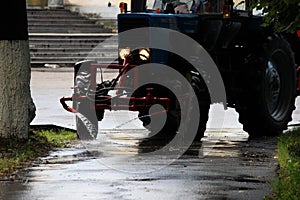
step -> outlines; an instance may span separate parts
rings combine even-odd
[[[77,12],[71,11],[67,9],[32,9],[28,8],[27,11],[27,16],[33,16],[42,15],[40,16],[45,15],[57,15],[64,16],[62,15],[77,16],[82,16]]]
[[[66,56],[74,57],[78,56],[83,57],[89,56],[106,57],[113,57],[117,58],[117,50],[116,52],[112,52],[98,51],[97,52],[93,51],[77,51],[75,52],[55,52],[57,53],[49,52],[31,52],[30,55],[34,57],[46,57],[50,56],[63,57],[68,57]]]
[[[84,23],[77,24],[77,23],[72,24],[64,23],[60,23],[56,24],[52,23],[47,24],[43,23],[38,23],[34,24],[29,24],[28,27],[30,28],[34,28],[32,27],[36,26],[42,29],[53,29],[51,28],[58,29],[56,28],[65,29],[75,29],[82,28],[80,29],[95,28],[100,29],[100,30],[104,28],[103,25],[90,24]]]
[[[91,48],[82,48],[78,49],[70,48],[30,48],[30,51],[33,52],[50,53],[58,53],[60,52],[65,53],[63,52],[70,53],[79,51],[82,52],[91,52]],[[93,52],[97,52],[112,53],[117,52],[117,47],[113,47],[109,48],[96,48],[92,49]]]
[[[103,44],[105,45],[97,44],[93,45],[85,44],[80,44],[76,45],[72,44],[65,43],[67,44],[43,44],[37,45],[35,44],[29,43],[30,49],[41,48],[61,48],[59,49],[66,48],[80,48],[87,49],[85,48],[95,49],[112,48],[116,48],[117,50],[117,45],[111,44]]]
[[[73,19],[87,20],[87,21],[90,19],[80,16],[79,14],[78,16],[74,15],[70,14],[72,15],[66,14],[67,15],[63,15],[59,14],[61,15],[50,14],[46,15],[46,14],[43,15],[37,14],[33,15],[27,15],[27,19],[29,20],[42,19],[47,19],[51,20],[50,19],[54,20],[55,18],[55,20],[68,19],[68,20]],[[90,20],[93,21],[95,22],[95,20]]]
[[[76,41],[85,40],[97,40],[102,41],[107,40],[111,40],[115,42],[117,42],[118,38],[117,39],[117,34],[109,33],[82,33],[84,34],[79,33],[75,33],[71,34],[67,33],[66,34],[56,33],[29,33],[29,37],[30,41],[35,41],[48,39],[46,40],[78,40]]]
[[[56,8],[51,9],[43,8],[29,8],[31,7],[27,8],[27,12],[44,12],[48,11],[51,12],[49,11],[53,12],[62,13],[67,12],[71,12],[70,10],[66,9],[54,9]]]
[[[118,51],[118,40],[117,35],[111,33],[111,29],[107,29],[101,24],[101,20],[91,20],[78,14],[78,13],[62,9],[57,10],[35,9],[27,9],[28,19],[29,41],[31,62],[31,66],[42,66],[47,63],[50,64],[55,64],[73,66],[74,63],[85,59],[96,60],[101,63],[117,63]]]
[[[118,53],[117,48],[109,48],[111,49],[103,48],[93,48],[95,49],[87,48],[77,48],[79,49],[71,48],[47,48],[49,49],[43,48],[38,49],[36,48],[31,48],[30,51],[34,53],[52,54],[65,53],[74,53],[78,52],[89,53],[91,52],[96,53],[100,52],[101,53]]]
[[[34,18],[36,19],[28,19],[28,24],[32,26],[34,25],[47,24],[94,24],[95,26],[95,21],[90,21],[82,19],[76,19],[78,18],[72,19],[66,19],[54,20],[47,18],[43,19],[39,18]]]
[[[98,33],[100,32],[105,33],[109,33],[113,30],[109,29],[97,29],[93,28],[89,29],[66,29],[68,30],[58,28],[46,29],[48,28],[39,29],[33,28],[29,28],[28,30],[29,32],[42,33]]]
[[[46,45],[50,44],[55,45],[62,45],[67,44],[76,46],[89,45],[94,45],[92,46],[101,45],[117,45],[117,42],[116,42],[109,40],[91,40],[93,39],[87,40],[53,40],[45,39],[44,41],[40,40],[31,40],[29,41],[30,43],[36,45],[34,46],[43,45],[47,44]]]
[[[115,34],[63,34],[59,34],[55,33],[57,34],[30,34],[29,39],[29,41],[31,48],[38,48],[45,47],[50,48],[50,47],[54,48],[58,48],[63,46],[64,48],[68,48],[68,46],[80,46],[82,47],[87,46],[94,47],[98,46],[99,48],[102,47],[110,48],[117,47],[117,38]]]
[[[45,17],[56,17],[54,18],[61,17],[74,18],[89,19],[77,13],[71,13],[73,12],[65,13],[57,13],[49,12],[45,11],[45,12],[38,13],[34,13],[30,14],[27,12],[27,16],[28,18]]]
[[[69,64],[73,64],[79,61],[87,59],[90,60],[94,60],[100,63],[117,63],[117,59],[116,58],[112,58],[106,57],[107,58],[89,57],[84,58],[80,57],[62,57],[58,59],[59,58],[53,57],[50,57],[46,58],[31,58],[31,63],[34,64],[57,64],[62,63]]]
[[[91,20],[86,17],[82,16],[78,13],[65,9],[57,9],[53,10],[43,9],[27,9],[28,25],[28,29],[30,33],[44,33],[42,32],[49,33],[89,33],[112,32],[112,29],[107,29],[102,25],[98,23],[97,24],[95,20]]]
[[[78,44],[87,43],[91,44],[96,43],[100,43],[104,42],[106,43],[117,44],[117,40],[112,39],[107,37],[99,38],[52,38],[48,38],[44,37],[46,38],[29,38],[29,42],[38,44],[43,43],[80,43]]]

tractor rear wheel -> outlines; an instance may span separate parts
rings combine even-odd
[[[239,114],[239,120],[243,125],[244,130],[249,133],[250,136],[271,136],[280,134],[283,130],[287,129],[288,122],[292,120],[292,113],[295,108],[296,86],[296,70],[292,51],[288,43],[282,38],[278,36],[268,37],[268,41],[264,46],[258,67],[257,80],[249,80],[247,91],[247,94],[243,95],[241,103],[236,109]]]

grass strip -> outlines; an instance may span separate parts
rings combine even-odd
[[[64,148],[69,147],[72,141],[77,139],[76,133],[62,129],[62,130],[40,130],[31,130],[29,134],[29,140],[24,140],[0,139],[0,180],[8,180],[12,179],[14,173],[18,170],[28,166],[31,162],[35,160],[39,157],[46,156],[50,153],[48,152],[57,148]]]
[[[278,172],[278,176],[273,182],[273,187],[274,193],[264,199],[272,199],[289,200],[300,199],[300,188],[299,190],[300,182],[300,129],[295,129],[282,134],[278,139],[277,152],[279,167]]]

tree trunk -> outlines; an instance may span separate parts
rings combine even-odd
[[[29,129],[30,117],[29,117],[34,109],[33,102],[31,98],[30,89],[30,59],[28,46],[28,41],[22,40],[15,40],[11,41],[3,40],[0,43],[0,94],[1,92],[0,101],[0,137],[7,138],[12,138],[16,137],[21,138],[27,138]]]
[[[1,28],[0,37],[0,138],[28,138],[29,126],[35,115],[35,107],[31,97],[30,88],[30,61],[29,46],[27,26],[26,4],[25,0],[13,0],[9,1],[4,1],[3,6],[8,12],[0,12],[0,24]]]

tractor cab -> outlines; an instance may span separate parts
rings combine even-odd
[[[128,12],[132,13],[141,12],[154,13],[175,14],[207,14],[211,13],[220,14],[225,14],[231,11],[236,10],[245,10],[249,7],[250,1],[234,0],[132,0],[129,7],[126,2],[121,2],[120,5],[121,13]],[[127,9],[127,8],[131,7],[128,11]]]
[[[257,16],[253,17],[252,13],[246,10],[248,6],[245,1],[237,0],[234,1],[230,0],[131,0],[131,10],[122,13],[118,15],[118,32],[123,33],[130,30],[132,33],[134,29],[138,31],[139,28],[146,28],[150,27],[163,28],[180,32],[192,38],[200,44],[209,52],[214,52],[220,49],[237,46],[245,46],[243,43],[250,40],[243,39],[246,37],[255,39],[255,37],[261,28],[262,18]],[[132,37],[132,42],[129,37],[123,38],[121,33],[119,36],[119,65],[124,62],[124,54],[133,49],[129,47],[132,43],[137,43],[138,39],[143,40],[143,44],[147,43],[151,43],[151,33],[142,36],[136,31],[136,37]],[[151,53],[151,61],[157,63],[170,64],[170,60],[175,60],[170,58],[170,54],[155,50]],[[241,32],[242,38],[236,37]],[[237,43],[233,43],[234,38],[238,40]],[[168,41],[169,37],[163,40]],[[141,48],[148,48],[147,45]]]

